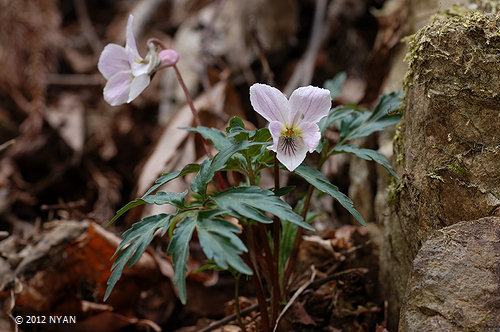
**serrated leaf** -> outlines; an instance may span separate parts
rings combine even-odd
[[[372,160],[376,162],[384,167],[397,179],[399,178],[392,168],[387,159],[376,151],[371,149],[361,148],[356,147],[358,146],[352,145],[343,145],[334,148],[329,154],[340,153],[348,153],[353,154],[363,159],[368,160]]]
[[[354,207],[351,199],[341,192],[335,185],[331,184],[325,176],[321,172],[317,170],[304,165],[301,165],[294,170],[295,173],[303,178],[317,189],[331,196],[337,200],[340,204],[350,212],[361,225],[366,226],[366,223],[363,218],[359,213]]]
[[[214,145],[217,150],[220,151],[228,147],[233,144],[220,130],[213,128],[209,128],[201,126],[196,127],[188,127],[180,128],[198,133],[206,139],[210,140]]]
[[[177,286],[181,303],[186,304],[186,285],[185,280],[187,272],[187,262],[189,254],[189,243],[196,225],[196,217],[192,216],[187,218],[180,222],[174,231],[173,235],[167,250],[167,254],[172,256],[174,272],[174,282]]]
[[[149,195],[142,198],[146,203],[153,204],[161,205],[166,204],[170,204],[177,207],[184,207],[184,200],[188,192],[187,190],[182,193],[164,192],[159,192],[154,195]]]
[[[330,91],[331,99],[334,100],[341,93],[342,89],[342,87],[348,75],[344,72],[340,72],[333,78],[324,82],[324,88],[328,89]]]
[[[360,112],[354,112],[342,120],[340,126],[340,139],[337,145],[341,145],[346,141],[368,136],[374,132],[382,130],[386,127],[397,123],[401,120],[401,115],[396,113],[397,108],[401,101],[401,93],[393,93],[382,95],[379,102],[373,112],[366,111]]]
[[[128,203],[123,207],[117,211],[115,215],[107,224],[107,226],[109,226],[115,222],[119,217],[129,210],[137,206],[139,206],[147,203],[142,199],[140,198],[135,199],[135,200]]]
[[[291,185],[293,186],[288,186],[282,187],[277,190],[276,190],[273,188],[274,195],[279,197],[283,196],[292,191],[297,187],[295,186]]]
[[[161,177],[156,180],[154,185],[149,189],[146,192],[143,196],[144,197],[150,194],[160,187],[172,180],[185,175],[188,174],[198,172],[200,168],[200,164],[187,164],[182,170],[170,173],[163,174]]]
[[[250,131],[246,129],[245,129],[243,121],[239,118],[237,117],[233,117],[230,121],[229,125],[226,129],[227,135],[228,133],[227,137],[232,139],[234,143],[240,142],[246,140],[248,140],[250,136]]]
[[[148,246],[151,242],[156,231],[162,228],[165,230],[169,228],[172,215],[164,214],[160,214],[158,215],[150,216],[143,219],[143,220],[132,225],[130,229],[123,233],[123,239],[117,248],[113,257],[116,257],[111,269],[112,273],[107,283],[108,286],[104,297],[104,301],[108,298],[115,285],[120,278],[125,267],[129,268],[135,264],[140,258]]]
[[[214,261],[219,266],[225,269],[231,267],[240,272],[248,275],[252,275],[252,270],[245,264],[240,256],[243,252],[247,252],[247,249],[243,243],[236,234],[241,233],[240,229],[226,220],[218,218],[205,218],[200,212],[196,228],[201,246],[207,258]]]
[[[231,188],[210,198],[222,209],[228,211],[228,214],[238,218],[245,217],[263,223],[272,223],[272,219],[265,215],[265,211],[273,214],[282,220],[290,222],[309,230],[315,230],[311,226],[303,222],[302,217],[294,212],[289,205],[278,197],[271,191],[262,189],[255,186],[242,186]]]
[[[205,160],[202,164],[199,173],[195,177],[192,182],[190,186],[191,190],[197,193],[204,195],[208,184],[213,178],[216,172],[223,169],[228,161],[234,154],[251,146],[258,144],[263,144],[257,142],[255,143],[247,141],[243,141],[236,144],[232,145],[225,149],[221,151],[211,160]]]
[[[357,111],[354,107],[348,106],[338,106],[334,108],[329,112],[327,116],[321,119],[318,123],[320,129],[321,137],[323,137],[325,133],[327,128],[331,127],[333,125],[337,122],[348,116],[352,113]]]

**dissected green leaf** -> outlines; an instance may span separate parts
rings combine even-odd
[[[161,205],[166,204],[170,204],[177,207],[184,207],[184,200],[188,192],[187,190],[182,193],[164,192],[159,192],[153,195],[149,195],[144,197],[143,199],[146,203],[153,204]]]
[[[122,215],[129,210],[137,206],[142,205],[147,203],[142,199],[140,198],[135,199],[135,200],[128,203],[123,207],[117,211],[114,217],[108,222],[107,226],[109,226],[113,223]]]
[[[154,185],[149,189],[147,191],[143,196],[143,198],[148,195],[155,191],[157,189],[170,181],[187,174],[198,172],[200,168],[200,164],[188,164],[180,171],[178,171],[170,173],[163,174],[161,177],[156,180]]]
[[[180,128],[187,130],[199,133],[201,135],[206,139],[210,140],[214,144],[215,148],[219,151],[223,150],[233,144],[220,130],[214,128],[210,128],[202,126],[196,127],[188,127]]]
[[[359,213],[354,207],[352,202],[349,197],[342,193],[335,185],[331,184],[325,176],[321,172],[317,170],[304,165],[301,165],[294,170],[295,173],[303,178],[319,190],[333,197],[345,208],[364,226],[367,224]]]
[[[246,129],[245,129],[243,121],[239,118],[237,117],[233,117],[230,121],[229,125],[226,129],[227,135],[228,133],[227,137],[232,139],[235,143],[245,141],[243,140],[248,140],[250,136],[250,131]]]
[[[274,187],[273,190],[274,194],[279,197],[283,196],[292,191],[297,187],[295,186],[291,185],[293,186],[288,186],[282,187],[277,190],[274,190]]]
[[[148,246],[151,242],[156,231],[163,227],[162,237],[169,227],[172,215],[164,214],[160,214],[144,218],[143,220],[132,225],[132,227],[123,233],[123,239],[117,248],[113,257],[116,257],[111,269],[112,273],[107,283],[108,286],[104,297],[104,301],[108,298],[114,286],[120,278],[125,267],[129,268],[135,264],[140,258]]]
[[[241,233],[240,229],[226,220],[219,218],[204,218],[202,213],[199,213],[196,228],[201,246],[207,258],[214,261],[220,267],[226,269],[231,267],[240,272],[248,275],[252,275],[252,270],[245,264],[240,256],[243,252],[247,252],[247,249],[243,243],[236,234]]]
[[[398,180],[398,175],[394,171],[386,158],[380,154],[376,151],[371,149],[359,148],[354,145],[343,145],[334,148],[329,154],[340,153],[348,153],[353,154],[363,159],[368,160],[372,160],[378,163],[384,167]]]
[[[294,212],[289,205],[278,197],[271,191],[262,189],[255,186],[242,186],[231,188],[210,198],[222,209],[228,211],[228,214],[238,218],[245,217],[263,223],[272,223],[272,219],[265,215],[265,211],[273,214],[282,220],[293,223],[310,230],[315,230],[311,226],[302,221],[302,217]]]
[[[352,113],[358,111],[359,113],[359,109],[349,105],[344,106],[338,106],[334,108],[329,112],[327,116],[321,119],[318,123],[319,129],[320,127],[321,137],[323,137],[326,131],[326,129],[337,123],[339,121],[348,116]]]
[[[192,182],[190,186],[191,190],[197,193],[204,195],[206,188],[208,184],[213,178],[216,172],[223,169],[228,161],[234,154],[251,146],[257,144],[262,144],[258,142],[254,143],[247,141],[243,141],[236,144],[232,145],[221,151],[211,160],[205,160],[202,164],[199,173],[195,177]]]
[[[340,139],[337,145],[341,145],[346,141],[368,136],[374,132],[382,130],[386,127],[398,123],[402,116],[396,111],[401,101],[401,93],[394,93],[382,95],[378,103],[373,112],[366,111],[360,112],[353,112],[341,121],[339,131],[340,129]]]
[[[174,282],[177,286],[181,303],[186,304],[186,285],[185,280],[187,272],[187,262],[189,254],[189,243],[196,225],[196,216],[191,216],[180,222],[174,231],[173,235],[167,250],[167,254],[172,256],[174,272]]]

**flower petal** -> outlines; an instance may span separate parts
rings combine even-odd
[[[126,29],[126,45],[125,47],[129,56],[129,61],[132,62],[132,60],[136,60],[137,59],[142,60],[142,58],[139,54],[137,49],[136,42],[133,32],[132,25],[133,19],[133,15],[129,15],[129,16]],[[133,56],[133,58],[130,57]]]
[[[273,145],[269,147],[267,148],[275,152],[277,151],[280,134],[285,128],[284,124],[280,122],[276,121],[272,121],[274,122],[269,123],[269,130],[273,139]]]
[[[127,102],[130,102],[139,96],[145,88],[149,85],[150,81],[150,76],[147,74],[146,74],[135,77],[132,81],[130,89],[129,97]]]
[[[282,123],[288,123],[289,103],[285,96],[277,89],[265,84],[255,83],[250,88],[250,100],[255,111],[265,118],[268,122],[278,121]]]
[[[280,138],[278,145],[277,155],[277,159],[290,171],[292,171],[302,163],[306,156],[307,151],[307,147],[303,139],[299,136],[293,137],[293,142],[288,142],[288,144],[293,144],[293,146],[287,145],[284,138]]]
[[[116,44],[107,44],[101,54],[98,63],[98,68],[104,77],[108,80],[114,75],[118,73],[118,72],[130,70],[127,53],[124,47]]]
[[[301,87],[295,90],[290,97],[290,106],[292,118],[292,124],[297,124],[302,121],[315,123],[328,114],[331,108],[331,99],[330,92],[326,89],[310,86],[305,87]]]
[[[125,48],[128,56],[128,61],[130,65],[133,76],[140,76],[144,74],[148,73],[149,70],[148,63],[144,63],[143,59],[140,55],[137,48],[135,38],[133,32],[132,25],[133,19],[133,15],[130,15],[128,21],[126,31],[126,44]]]
[[[314,151],[319,143],[321,137],[319,128],[317,124],[315,123],[303,122],[298,125],[298,129],[301,131],[301,135],[304,141],[304,143],[310,152],[314,152]]]
[[[116,74],[109,79],[104,89],[104,98],[110,105],[115,106],[126,103],[128,99],[129,95],[132,78],[130,71],[123,71]]]

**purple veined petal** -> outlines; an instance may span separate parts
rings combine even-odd
[[[104,77],[108,80],[113,76],[119,72],[130,70],[127,53],[124,47],[116,44],[107,44],[101,54],[98,63],[98,69]]]
[[[321,136],[319,128],[317,124],[315,123],[303,122],[298,125],[298,129],[300,130],[304,143],[309,151],[310,152],[314,152],[320,141]]]
[[[118,73],[117,73],[109,79],[104,89],[104,98],[111,106],[115,106],[120,105],[126,103],[129,97],[130,87],[132,80],[131,71],[123,71]]]
[[[292,118],[292,123],[297,124],[303,121],[306,122],[316,123],[328,114],[331,108],[331,99],[330,92],[326,89],[310,86],[305,87],[301,87],[293,91],[293,92],[289,99]]]
[[[280,122],[276,121],[274,121],[269,123],[269,130],[273,139],[273,145],[269,147],[267,148],[272,151],[277,152],[280,134],[285,128],[284,124]]]
[[[265,84],[255,83],[250,88],[250,100],[254,110],[262,116],[269,122],[278,121],[282,123],[288,123],[289,103],[286,97],[277,89]]]
[[[129,96],[127,102],[130,102],[139,96],[149,84],[150,82],[150,77],[148,74],[144,74],[133,78],[130,88],[130,91]]]
[[[285,137],[280,137],[278,144],[278,148],[276,154],[278,160],[290,171],[292,171],[300,165],[304,160],[306,156],[308,150],[306,145],[302,137],[295,134],[291,139],[291,141],[286,141]]]

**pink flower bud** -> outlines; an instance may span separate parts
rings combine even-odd
[[[178,54],[175,50],[170,49],[166,49],[159,52],[158,57],[160,58],[161,62],[161,67],[163,68],[173,66],[177,63],[179,59],[179,55]]]

